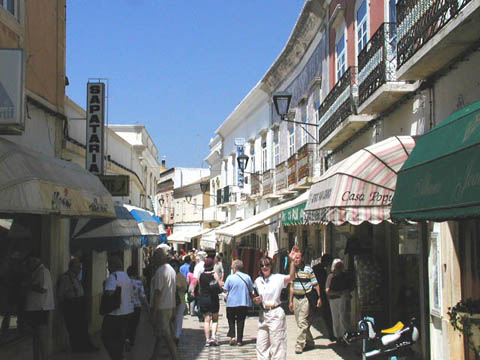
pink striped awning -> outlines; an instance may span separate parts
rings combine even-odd
[[[320,180],[311,187],[309,198],[305,210],[305,222],[310,223],[315,223],[340,225],[346,222],[354,225],[358,225],[365,221],[375,224],[380,223],[385,220],[390,221],[390,209],[396,185],[397,173],[415,146],[415,140],[409,136],[395,136],[360,150],[327,170],[322,176]]]

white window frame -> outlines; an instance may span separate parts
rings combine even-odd
[[[306,125],[303,125],[302,134],[302,146],[306,145],[308,140],[307,125],[306,126],[307,120],[307,108],[305,108],[305,113],[302,119],[302,122]]]
[[[4,0],[2,1],[4,2],[0,3],[0,8],[2,8],[8,13],[18,19],[18,18],[19,1],[17,0],[11,0],[12,1],[14,6],[14,10],[12,14],[12,12],[8,10],[7,6],[7,2],[10,0]]]
[[[357,1],[357,6],[355,11],[356,23],[357,50],[357,56],[364,49],[368,42],[369,38],[369,9],[368,0]],[[363,19],[358,19],[358,13],[362,5],[365,5],[365,15]]]
[[[292,125],[288,130],[289,132],[289,157],[293,156],[295,153],[295,126]]]
[[[249,149],[250,155],[250,171],[251,173],[255,173],[255,167],[256,169],[255,162],[255,145],[254,143],[250,143],[250,151]]]
[[[268,164],[267,159],[268,161],[268,157],[266,141],[267,140],[263,141],[262,142],[262,172],[266,172],[268,168]]]
[[[342,30],[343,34],[340,37],[335,46],[336,76],[336,78],[337,83],[346,71],[347,58],[347,54],[346,49],[347,45],[346,44],[345,29]],[[339,53],[338,51],[339,45],[342,41],[343,43],[343,50]]]
[[[279,140],[279,133],[278,129],[277,129],[274,134],[273,148],[274,160],[274,167],[276,167],[280,162]]]

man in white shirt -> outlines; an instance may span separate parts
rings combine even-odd
[[[121,302],[119,308],[104,316],[102,327],[101,336],[106,350],[112,360],[123,359],[127,329],[130,316],[134,312],[133,293],[133,289],[131,280],[123,270],[122,262],[118,256],[111,256],[108,261],[108,267],[110,274],[106,281],[104,293],[109,296],[113,295],[117,286],[121,287]]]
[[[156,340],[151,360],[155,360],[160,359],[162,350],[161,346],[164,340],[173,360],[179,359],[177,351],[176,344],[174,340],[175,328],[176,303],[175,299],[176,287],[176,272],[168,263],[168,249],[165,247],[158,247],[155,252],[153,261],[158,267],[151,282],[151,297],[150,301],[151,307],[151,317]]]
[[[31,256],[27,259],[26,264],[28,269],[31,273],[31,278],[28,284],[28,291],[26,295],[25,306],[25,316],[32,328],[33,344],[33,351],[34,359],[44,360],[48,359],[49,351],[48,326],[50,311],[54,309],[54,304],[53,287],[50,272],[41,262],[39,258]]]

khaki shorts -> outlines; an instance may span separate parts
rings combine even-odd
[[[153,320],[153,325],[154,335],[157,337],[172,336],[175,317],[175,313],[174,309],[160,309],[155,311],[155,314]]]

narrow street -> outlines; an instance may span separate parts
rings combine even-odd
[[[200,323],[197,317],[185,316],[182,337],[180,343],[180,358],[184,360],[231,359],[256,359],[255,344],[256,340],[257,316],[247,317],[244,334],[245,344],[241,347],[229,345],[229,338],[226,337],[228,326],[225,314],[225,307],[223,303],[220,312],[220,321],[218,333],[220,341],[220,346],[205,347],[205,339],[203,333],[203,323]],[[354,354],[360,348],[333,346],[330,341],[322,336],[320,332],[312,327],[312,332],[316,345],[315,349],[299,354],[294,353],[296,330],[294,315],[287,315],[288,352],[287,359],[312,359],[333,360],[340,359],[347,360],[360,359],[360,355]],[[153,338],[151,334],[151,328],[146,314],[142,312],[142,319],[137,332],[137,343],[130,353],[126,353],[126,360],[149,360],[153,347]],[[109,359],[103,347],[101,351],[95,354],[81,354],[61,353],[52,359],[56,360],[92,360]],[[170,359],[166,348],[163,359]]]

